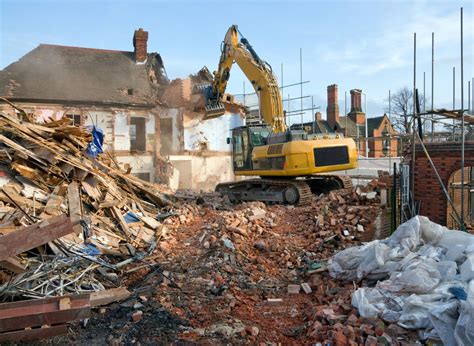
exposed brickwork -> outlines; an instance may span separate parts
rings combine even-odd
[[[362,90],[358,89],[353,89],[350,91],[351,95],[351,109],[349,115],[348,113],[349,118],[353,120],[356,124],[361,125],[365,125],[365,114],[362,110],[361,101]]]
[[[329,126],[333,129],[335,128],[337,123],[339,120],[339,116],[338,93],[338,86],[335,84],[327,86],[327,95],[328,99],[327,104],[327,119]]]
[[[358,89],[353,89],[350,91],[351,97],[351,112],[362,112],[361,101],[362,90]]]
[[[415,159],[415,201],[420,204],[420,214],[428,217],[433,221],[442,225],[446,225],[447,221],[447,209],[448,203],[446,197],[426,156],[422,150],[421,145],[417,145]],[[461,152],[460,143],[446,142],[448,143],[427,143],[425,144],[432,159],[445,186],[447,187],[449,183],[449,179],[454,172],[461,168]],[[474,141],[466,142],[465,149],[465,167],[470,166],[474,166]],[[408,153],[409,158],[412,153]]]
[[[135,30],[133,41],[136,62],[143,62],[146,60],[147,56],[147,48],[148,32],[143,30],[141,27],[139,30]]]

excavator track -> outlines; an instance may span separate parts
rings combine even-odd
[[[249,201],[259,201],[298,205],[299,206],[311,204],[312,195],[310,186],[302,180],[272,179],[249,179],[241,181],[217,184],[216,191],[228,196],[232,202]]]
[[[347,189],[352,188],[352,182],[350,178],[346,176],[326,175],[317,175],[301,179],[269,179],[265,178],[257,179],[250,179],[234,182],[222,183],[217,185],[215,190],[229,197],[230,201],[234,202],[249,201],[257,201],[270,202],[300,206],[310,205],[312,200],[313,193],[327,192],[337,189]]]

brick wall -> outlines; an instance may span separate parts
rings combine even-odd
[[[448,202],[446,197],[427,158],[423,152],[421,145],[417,145],[415,159],[415,201],[420,204],[420,214],[428,217],[433,221],[442,225],[446,225],[447,221],[447,212]],[[442,180],[444,185],[448,188],[451,175],[461,168],[461,154],[460,143],[448,142],[444,143],[424,143]],[[474,166],[474,142],[466,142],[465,149],[465,167],[470,166]],[[407,153],[408,161],[410,161],[411,153]]]

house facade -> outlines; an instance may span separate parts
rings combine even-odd
[[[104,150],[111,154],[122,167],[144,180],[161,183],[172,184],[174,188],[188,188],[198,190],[212,190],[217,182],[232,180],[233,176],[230,155],[230,146],[225,142],[230,126],[242,124],[238,107],[230,108],[235,114],[228,112],[219,119],[204,120],[201,113],[195,111],[192,105],[192,84],[190,79],[169,82],[161,55],[147,52],[148,32],[138,28],[133,35],[133,51],[121,51],[42,44],[0,72],[0,95],[35,116],[38,122],[69,117],[75,125],[98,126],[104,133]],[[17,112],[9,104],[0,102],[0,110],[9,113]],[[209,182],[204,181],[203,171],[211,177]],[[180,102],[173,102],[173,98],[181,98]]]

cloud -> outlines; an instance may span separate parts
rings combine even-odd
[[[423,53],[422,58],[431,57],[431,33],[435,31],[435,53],[439,59],[447,60],[459,58],[460,22],[460,14],[457,8],[447,12],[440,8],[431,9],[427,5],[409,13],[411,14],[401,22],[392,21],[379,33],[365,36],[363,40],[352,40],[341,49],[331,45],[319,48],[319,54],[323,62],[337,67],[340,72],[347,73],[355,73],[361,75],[372,75],[383,71],[396,69],[411,65],[413,57],[413,32],[417,33],[417,54]],[[464,12],[464,35],[465,53],[469,54],[469,47],[472,47],[472,41],[474,29],[472,23],[469,19],[469,11]]]

